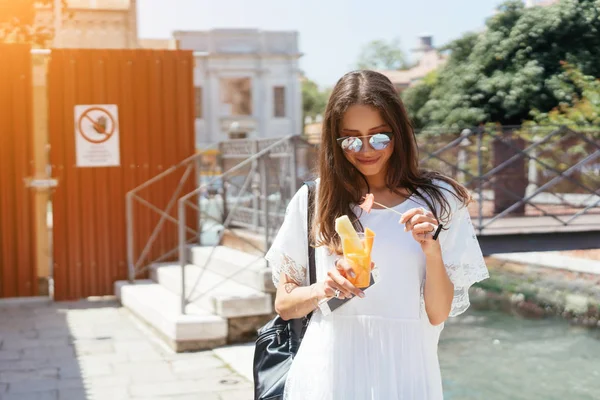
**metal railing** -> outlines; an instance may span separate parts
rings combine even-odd
[[[302,180],[309,176],[314,167],[316,147],[308,146],[307,151],[299,152],[295,136],[280,139],[257,140],[235,140],[219,143],[218,161],[201,154],[192,156],[128,193],[127,201],[128,257],[130,281],[134,279],[152,263],[167,259],[178,262],[181,272],[181,312],[185,313],[186,305],[196,300],[200,275],[186,288],[186,271],[189,244],[197,243],[213,247],[203,267],[207,267],[218,245],[222,243],[225,234],[246,242],[238,233],[238,229],[250,231],[262,237],[262,246],[250,241],[246,243],[263,254],[283,221],[286,206]],[[583,215],[600,219],[600,129],[574,130],[564,127],[479,127],[463,130],[461,134],[438,132],[418,132],[417,137],[421,155],[421,167],[437,170],[466,185],[474,195],[474,201],[468,208],[479,235],[507,233],[513,225],[523,233],[522,219],[527,218],[527,224],[543,224],[563,227],[578,223]],[[150,237],[138,253],[134,252],[133,209],[134,200],[161,216]],[[175,191],[164,208],[157,207],[141,197],[139,192],[176,171],[184,170]],[[159,233],[168,222],[177,226],[174,248],[151,259],[147,258]],[[191,190],[183,183],[193,175],[197,177]]]
[[[209,167],[203,162],[206,157],[205,152],[215,149],[217,145],[212,145],[200,153],[192,155],[133,189],[126,194],[126,214],[127,246],[128,278],[131,283],[139,275],[147,271],[148,267],[152,264],[171,259],[177,255],[178,245],[174,246],[169,250],[152,259],[148,259],[152,249],[158,237],[163,230],[166,222],[177,224],[177,218],[170,214],[178,198],[186,185],[190,183],[190,178],[194,176],[194,182],[198,181],[203,172],[208,174],[219,169],[217,163],[208,163]],[[135,201],[160,216],[150,236],[145,242],[140,254],[135,254],[136,241],[134,217],[134,211]],[[172,176],[183,168],[183,172],[176,186],[165,207],[161,208],[143,197],[140,193],[160,181]],[[197,233],[194,229],[188,229],[189,233]],[[195,188],[196,184],[192,184]]]
[[[224,172],[178,199],[178,230],[179,264],[181,272],[181,312],[185,314],[187,304],[195,300],[196,291],[202,275],[199,275],[190,288],[186,287],[186,269],[188,265],[188,246],[189,242],[188,209],[200,214],[202,219],[220,223],[220,228],[213,243],[211,252],[205,262],[204,269],[210,263],[217,246],[222,240],[225,232],[237,237],[234,227],[250,228],[264,237],[264,247],[258,250],[265,252],[273,236],[283,221],[284,211],[290,199],[296,191],[298,180],[296,154],[293,135],[282,139],[250,143],[235,141],[223,143],[224,146],[252,147],[247,151],[237,152],[230,149],[222,152],[225,166],[228,159],[235,160],[234,164]],[[222,188],[220,192],[213,195],[211,200],[221,205],[223,218],[221,221],[200,208],[196,199],[208,185],[217,184]],[[240,163],[236,161],[252,153]]]
[[[479,234],[491,233],[501,225],[505,229],[510,218],[536,217],[544,223],[565,226],[572,224],[583,215],[600,215],[600,128],[589,128],[577,131],[563,126],[504,127],[480,127],[463,130],[461,134],[445,134],[441,132],[421,132],[416,135],[422,156],[420,162],[423,167],[438,170],[464,184],[474,195],[475,202],[470,207],[470,212]]]

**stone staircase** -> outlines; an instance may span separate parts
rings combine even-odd
[[[186,297],[190,300],[186,307],[186,314],[181,314],[182,271],[179,263],[165,263],[155,264],[150,267],[150,279],[132,282],[120,281],[115,283],[115,292],[121,303],[146,323],[175,351],[189,351],[214,348],[225,344],[251,341],[255,338],[257,329],[274,316],[273,295],[275,290],[271,278],[271,272],[260,254],[252,254],[226,246],[189,246],[188,251],[188,264],[185,269],[185,283]]]

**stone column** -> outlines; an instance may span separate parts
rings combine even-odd
[[[138,47],[137,15],[137,0],[129,0],[129,4],[127,34],[127,47],[132,49]]]

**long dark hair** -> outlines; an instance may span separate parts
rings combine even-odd
[[[403,189],[421,198],[441,223],[447,223],[450,213],[450,205],[443,191],[449,192],[463,204],[467,204],[471,198],[467,189],[453,180],[437,172],[419,169],[418,150],[415,135],[404,106],[391,81],[382,74],[367,70],[349,72],[339,80],[333,89],[326,108],[323,124],[319,162],[319,199],[313,233],[313,239],[317,246],[327,246],[332,252],[341,253],[340,240],[334,229],[335,218],[346,214],[356,221],[351,204],[359,204],[362,200],[364,188],[370,191],[366,178],[348,161],[335,140],[340,137],[341,121],[345,112],[350,106],[359,104],[373,107],[379,111],[383,119],[390,127],[394,135],[394,149],[388,163],[388,172],[386,182],[388,188],[398,193]],[[434,179],[448,183],[454,191],[447,190],[435,184]],[[364,185],[357,184],[362,179]]]

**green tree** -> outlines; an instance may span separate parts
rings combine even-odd
[[[308,117],[315,118],[319,115],[323,115],[325,110],[328,99],[330,94],[329,90],[321,90],[315,82],[308,79],[305,79],[302,83],[302,92],[303,114],[303,121]]]
[[[0,0],[0,43],[29,43],[35,46],[46,46],[53,38],[54,34],[53,27],[37,26],[35,22],[36,8],[41,7],[49,7],[54,10],[55,0]],[[64,18],[71,18],[71,13],[67,12],[67,0],[61,0],[61,12]]]
[[[357,65],[358,69],[392,70],[399,70],[406,67],[406,57],[401,47],[399,39],[394,39],[388,42],[384,40],[374,40],[363,46],[359,55]]]
[[[594,77],[585,75],[579,70],[565,62],[563,67],[564,71],[560,77],[565,91],[570,89],[571,85],[576,89],[572,94],[573,101],[560,104],[549,112],[541,112],[538,110],[531,111],[534,118],[533,123],[543,125],[563,125],[578,129],[587,126],[594,126],[594,130],[600,123],[600,80]]]
[[[439,70],[436,81],[428,88],[416,86],[408,90],[404,97],[412,114],[421,127],[435,126],[460,127],[490,122],[504,124],[519,124],[531,118],[534,109],[543,114],[564,103],[572,104],[574,94],[582,94],[573,82],[563,79],[563,69],[561,64],[564,60],[587,76],[600,77],[600,64],[598,60],[600,45],[600,0],[563,0],[553,6],[525,8],[522,2],[514,0],[503,3],[499,8],[497,14],[487,20],[485,30],[477,34],[470,33],[446,46],[451,55],[447,64]]]

